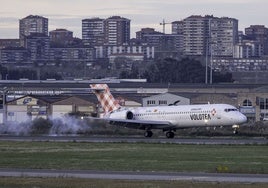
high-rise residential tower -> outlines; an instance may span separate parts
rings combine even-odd
[[[21,42],[21,46],[25,46],[25,38],[33,33],[38,33],[48,36],[48,19],[44,17],[35,15],[30,15],[20,20],[19,21],[19,37]]]
[[[105,20],[104,21],[104,29],[105,41],[105,45],[119,45],[128,44],[130,40],[130,20],[119,16],[112,16]]]
[[[104,19],[98,18],[93,18],[89,19],[83,19],[82,22],[82,36],[83,44],[86,46],[99,46],[104,44]]]
[[[224,56],[233,57],[233,52],[234,46],[238,41],[238,20],[233,18],[229,18],[225,17],[221,18],[210,16],[197,16],[193,15],[183,20],[183,25],[184,47],[184,55],[199,55],[203,56],[207,54],[210,55],[224,57]]]
[[[238,41],[238,20],[233,18],[224,17],[220,18],[214,17],[209,21],[210,42],[209,47],[210,45],[210,53],[212,53],[212,56],[223,57],[232,57],[233,55],[234,47],[235,45]]]
[[[206,51],[206,43],[208,35],[206,26],[207,24],[206,18],[201,16],[191,15],[193,16],[188,17],[183,20],[183,28],[184,54],[187,55],[205,55]]]

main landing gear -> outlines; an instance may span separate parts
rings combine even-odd
[[[152,137],[153,133],[151,130],[147,130],[144,132],[144,136],[147,138],[148,138]],[[166,133],[166,137],[169,138],[174,138],[175,135],[173,131],[167,131]]]
[[[166,132],[166,137],[169,138],[174,138],[175,134],[173,133],[175,132],[170,131]]]
[[[162,131],[166,131],[166,136],[168,138],[174,138],[175,134],[174,131],[170,130],[167,131],[168,130],[164,130]],[[146,130],[144,133],[144,137],[149,138],[151,138],[153,136],[153,132],[150,130]]]
[[[153,133],[151,130],[147,130],[144,134],[144,136],[148,138],[152,137]]]

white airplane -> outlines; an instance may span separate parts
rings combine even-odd
[[[231,105],[227,104],[212,104],[196,105],[164,106],[143,107],[129,108],[123,107],[119,105],[112,95],[109,88],[107,84],[91,84],[91,89],[97,97],[101,105],[104,110],[104,114],[103,118],[111,124],[118,125],[130,128],[140,129],[145,130],[144,137],[151,137],[153,134],[152,129],[161,129],[165,132],[167,138],[174,138],[174,132],[178,129],[197,127],[204,127],[229,126],[233,126],[234,130],[236,134],[240,124],[245,123],[247,120],[246,116],[239,112],[238,109]]]

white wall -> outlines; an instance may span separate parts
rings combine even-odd
[[[53,120],[55,118],[60,118],[69,113],[72,112],[72,105],[53,105],[52,108],[52,116]]]
[[[23,105],[8,105],[7,108],[7,121],[18,122],[24,122],[28,120],[29,120],[29,116],[27,114],[27,106],[25,105],[21,106]]]

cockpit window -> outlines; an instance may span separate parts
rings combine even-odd
[[[229,108],[231,109],[226,109],[223,111],[227,112],[234,111],[238,111],[238,109],[234,108]]]

